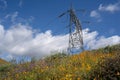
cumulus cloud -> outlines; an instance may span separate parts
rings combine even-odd
[[[118,2],[114,4],[110,4],[103,6],[105,5],[101,4],[100,5],[98,9],[100,11],[107,11],[113,13],[120,10],[120,2]]]
[[[0,9],[4,9],[7,8],[7,1],[5,0],[0,0]]]
[[[100,15],[98,11],[96,10],[94,10],[90,12],[90,17],[96,18],[97,20],[97,22],[101,22],[102,20]]]
[[[89,29],[85,29],[83,33],[84,35],[84,45],[85,45],[87,49],[96,49],[110,45],[119,44],[120,42],[120,36],[116,35],[110,37],[98,36],[99,34],[97,31],[89,32],[90,30]]]
[[[115,35],[115,36],[110,37],[106,38],[105,37],[101,37],[98,39],[91,41],[88,43],[88,47],[91,49],[96,49],[102,47],[109,46],[107,45],[112,45],[120,43],[120,36]]]
[[[42,33],[37,33],[29,27],[25,25],[17,24],[19,25],[14,26],[11,28],[7,30],[4,29],[4,26],[0,25],[0,41],[1,41],[0,45],[0,49],[1,53],[7,53],[5,52],[17,55],[27,55],[34,56],[38,55],[39,56],[43,56],[48,55],[51,51],[62,50],[66,48],[68,43],[67,43],[68,41],[67,36],[69,35],[63,35],[53,36],[50,30],[47,30],[47,31],[43,33],[41,32]]]
[[[100,15],[97,11],[93,10],[92,12],[91,10],[90,17],[92,17],[99,18],[100,16]]]
[[[48,55],[53,51],[59,51],[66,50],[68,46],[68,39],[69,35],[68,34],[64,35],[55,35],[57,36],[52,35],[52,31],[50,30],[45,31],[47,32],[36,32],[36,30],[33,30],[30,26],[19,24],[15,25],[13,25],[10,29],[6,30],[5,30],[3,25],[0,25],[0,53],[4,54],[5,53],[9,53],[11,55],[16,55],[33,56],[42,57]],[[96,49],[102,47],[104,47],[108,45],[112,45],[115,44],[120,43],[120,36],[115,35],[107,38],[103,36],[101,37],[98,36],[99,33],[96,31],[89,32],[91,31],[88,28],[83,30],[84,40],[84,44],[87,49]]]

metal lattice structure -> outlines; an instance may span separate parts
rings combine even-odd
[[[70,54],[75,52],[73,51],[83,51],[84,49],[83,44],[83,40],[82,27],[80,22],[76,15],[74,10],[72,9],[74,8],[69,8],[71,9],[66,12],[60,15],[59,17],[61,17],[67,13],[69,13],[70,18],[69,29],[69,40],[68,53]]]

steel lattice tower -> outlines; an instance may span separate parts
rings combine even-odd
[[[83,51],[84,49],[83,44],[83,40],[82,27],[80,22],[76,15],[74,10],[72,9],[74,8],[69,8],[71,9],[66,12],[60,15],[59,17],[61,17],[67,13],[69,13],[70,18],[69,29],[69,40],[68,53],[71,54],[75,51]]]

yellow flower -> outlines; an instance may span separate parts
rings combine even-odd
[[[16,77],[19,77],[19,74],[16,74]]]
[[[60,64],[59,69],[60,71],[64,71],[66,69],[61,65]]]
[[[86,66],[84,65],[86,64],[82,63],[82,67]]]
[[[79,68],[76,67],[73,69],[77,70]]]
[[[91,67],[88,63],[87,68],[88,72],[91,68]]]
[[[77,80],[80,80],[80,78],[77,78]]]
[[[71,74],[67,74],[66,77],[66,78],[71,77],[73,76]]]

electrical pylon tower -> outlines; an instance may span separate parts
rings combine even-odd
[[[69,25],[69,43],[68,50],[67,50],[69,54],[71,54],[77,51],[84,51],[83,42],[83,38],[82,27],[80,22],[75,13],[74,9],[71,7],[71,8],[59,16],[60,17],[61,17],[67,13],[69,13],[70,20]]]

